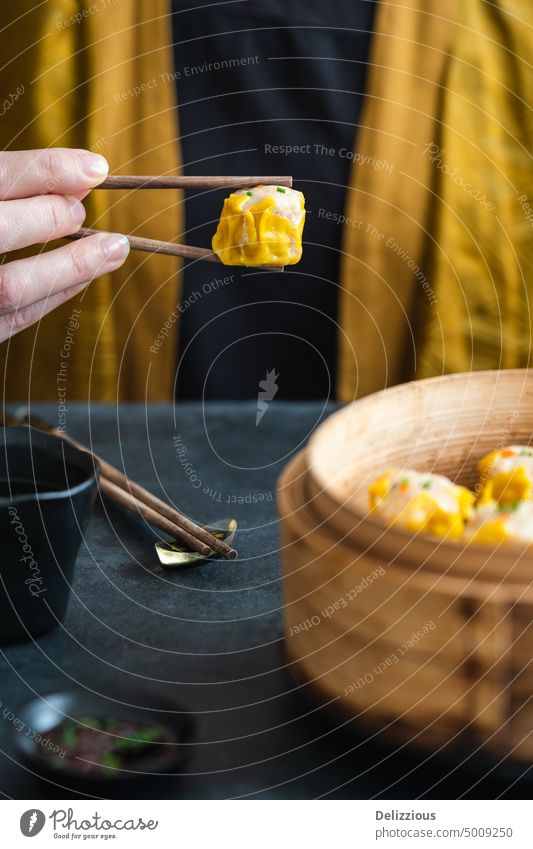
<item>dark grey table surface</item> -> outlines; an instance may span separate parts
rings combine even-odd
[[[317,403],[273,403],[257,427],[255,402],[108,407],[95,405],[88,410],[71,404],[66,423],[69,431],[142,484],[171,500],[199,522],[233,515],[240,522],[237,543],[241,557],[234,562],[219,560],[173,574],[162,570],[155,557],[153,530],[109,503],[98,503],[78,559],[72,595],[64,625],[34,643],[10,647],[0,654],[0,697],[3,708],[15,713],[30,698],[69,687],[82,687],[102,693],[142,689],[177,700],[198,717],[198,744],[184,774],[156,787],[145,781],[131,792],[139,797],[196,798],[460,798],[530,797],[531,785],[504,772],[481,774],[470,764],[459,766],[407,750],[396,751],[378,737],[367,739],[355,722],[342,722],[306,697],[306,687],[293,681],[284,657],[275,492],[276,478],[292,454],[302,446],[319,421],[332,410]],[[70,790],[41,780],[16,761],[12,743],[12,723],[0,713],[0,792],[7,798],[70,798]],[[57,408],[42,405],[38,410],[57,422]]]

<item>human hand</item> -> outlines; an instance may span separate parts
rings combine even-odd
[[[12,152],[0,152],[0,254],[70,235],[80,228],[85,218],[85,210],[80,200],[107,177],[108,165],[102,156],[84,150],[53,148],[43,150]],[[129,252],[129,242],[125,236],[118,234],[103,234],[88,237],[51,251],[0,265],[0,342],[31,325],[58,306],[81,291],[96,277],[121,267]]]

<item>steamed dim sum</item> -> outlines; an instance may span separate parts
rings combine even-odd
[[[292,265],[300,260],[302,252],[302,235],[305,217],[305,201],[302,193],[290,188],[263,185],[252,188],[239,190],[226,197],[218,226],[212,241],[213,251],[225,265],[258,266],[262,265],[277,266]]]
[[[483,457],[478,465],[480,478],[478,484],[479,504],[489,503],[495,501],[501,504],[511,504],[518,501],[529,500],[533,498],[533,451],[531,447],[518,445],[496,450]]]
[[[465,522],[471,513],[475,499],[474,494],[464,487],[455,484],[445,476],[420,472],[409,469],[390,469],[373,481],[368,488],[370,508],[388,524],[394,524],[412,532],[426,533],[440,537],[459,538],[463,533]]]
[[[533,543],[533,501],[517,501],[510,504],[499,504],[495,502],[487,502],[479,506],[475,511],[465,530],[465,539],[473,542],[496,545],[514,541],[524,543]]]

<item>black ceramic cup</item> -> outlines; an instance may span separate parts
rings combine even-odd
[[[91,455],[74,448],[59,438],[28,427],[0,429],[0,645],[37,638],[54,628],[64,616],[69,598],[74,566],[85,526],[94,503],[97,487],[97,472]]]

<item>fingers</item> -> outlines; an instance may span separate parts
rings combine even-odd
[[[11,200],[0,202],[0,252],[2,253],[65,236],[78,230],[85,218],[85,210],[82,203],[75,198],[49,195],[20,200]]]
[[[42,194],[73,195],[78,196],[102,182],[108,174],[108,165],[104,157],[84,150],[63,148],[52,148],[41,150],[12,152],[8,151],[0,152],[0,200],[26,198]]]
[[[118,234],[102,234],[81,239],[71,244],[37,256],[8,263],[0,266],[0,315],[20,310],[73,286],[114,270],[122,265],[129,252],[129,242],[125,236]]]
[[[0,316],[0,343],[6,340],[17,333],[25,329],[39,321],[46,315],[62,304],[82,291],[89,285],[88,281],[64,290],[63,291],[15,312]]]

